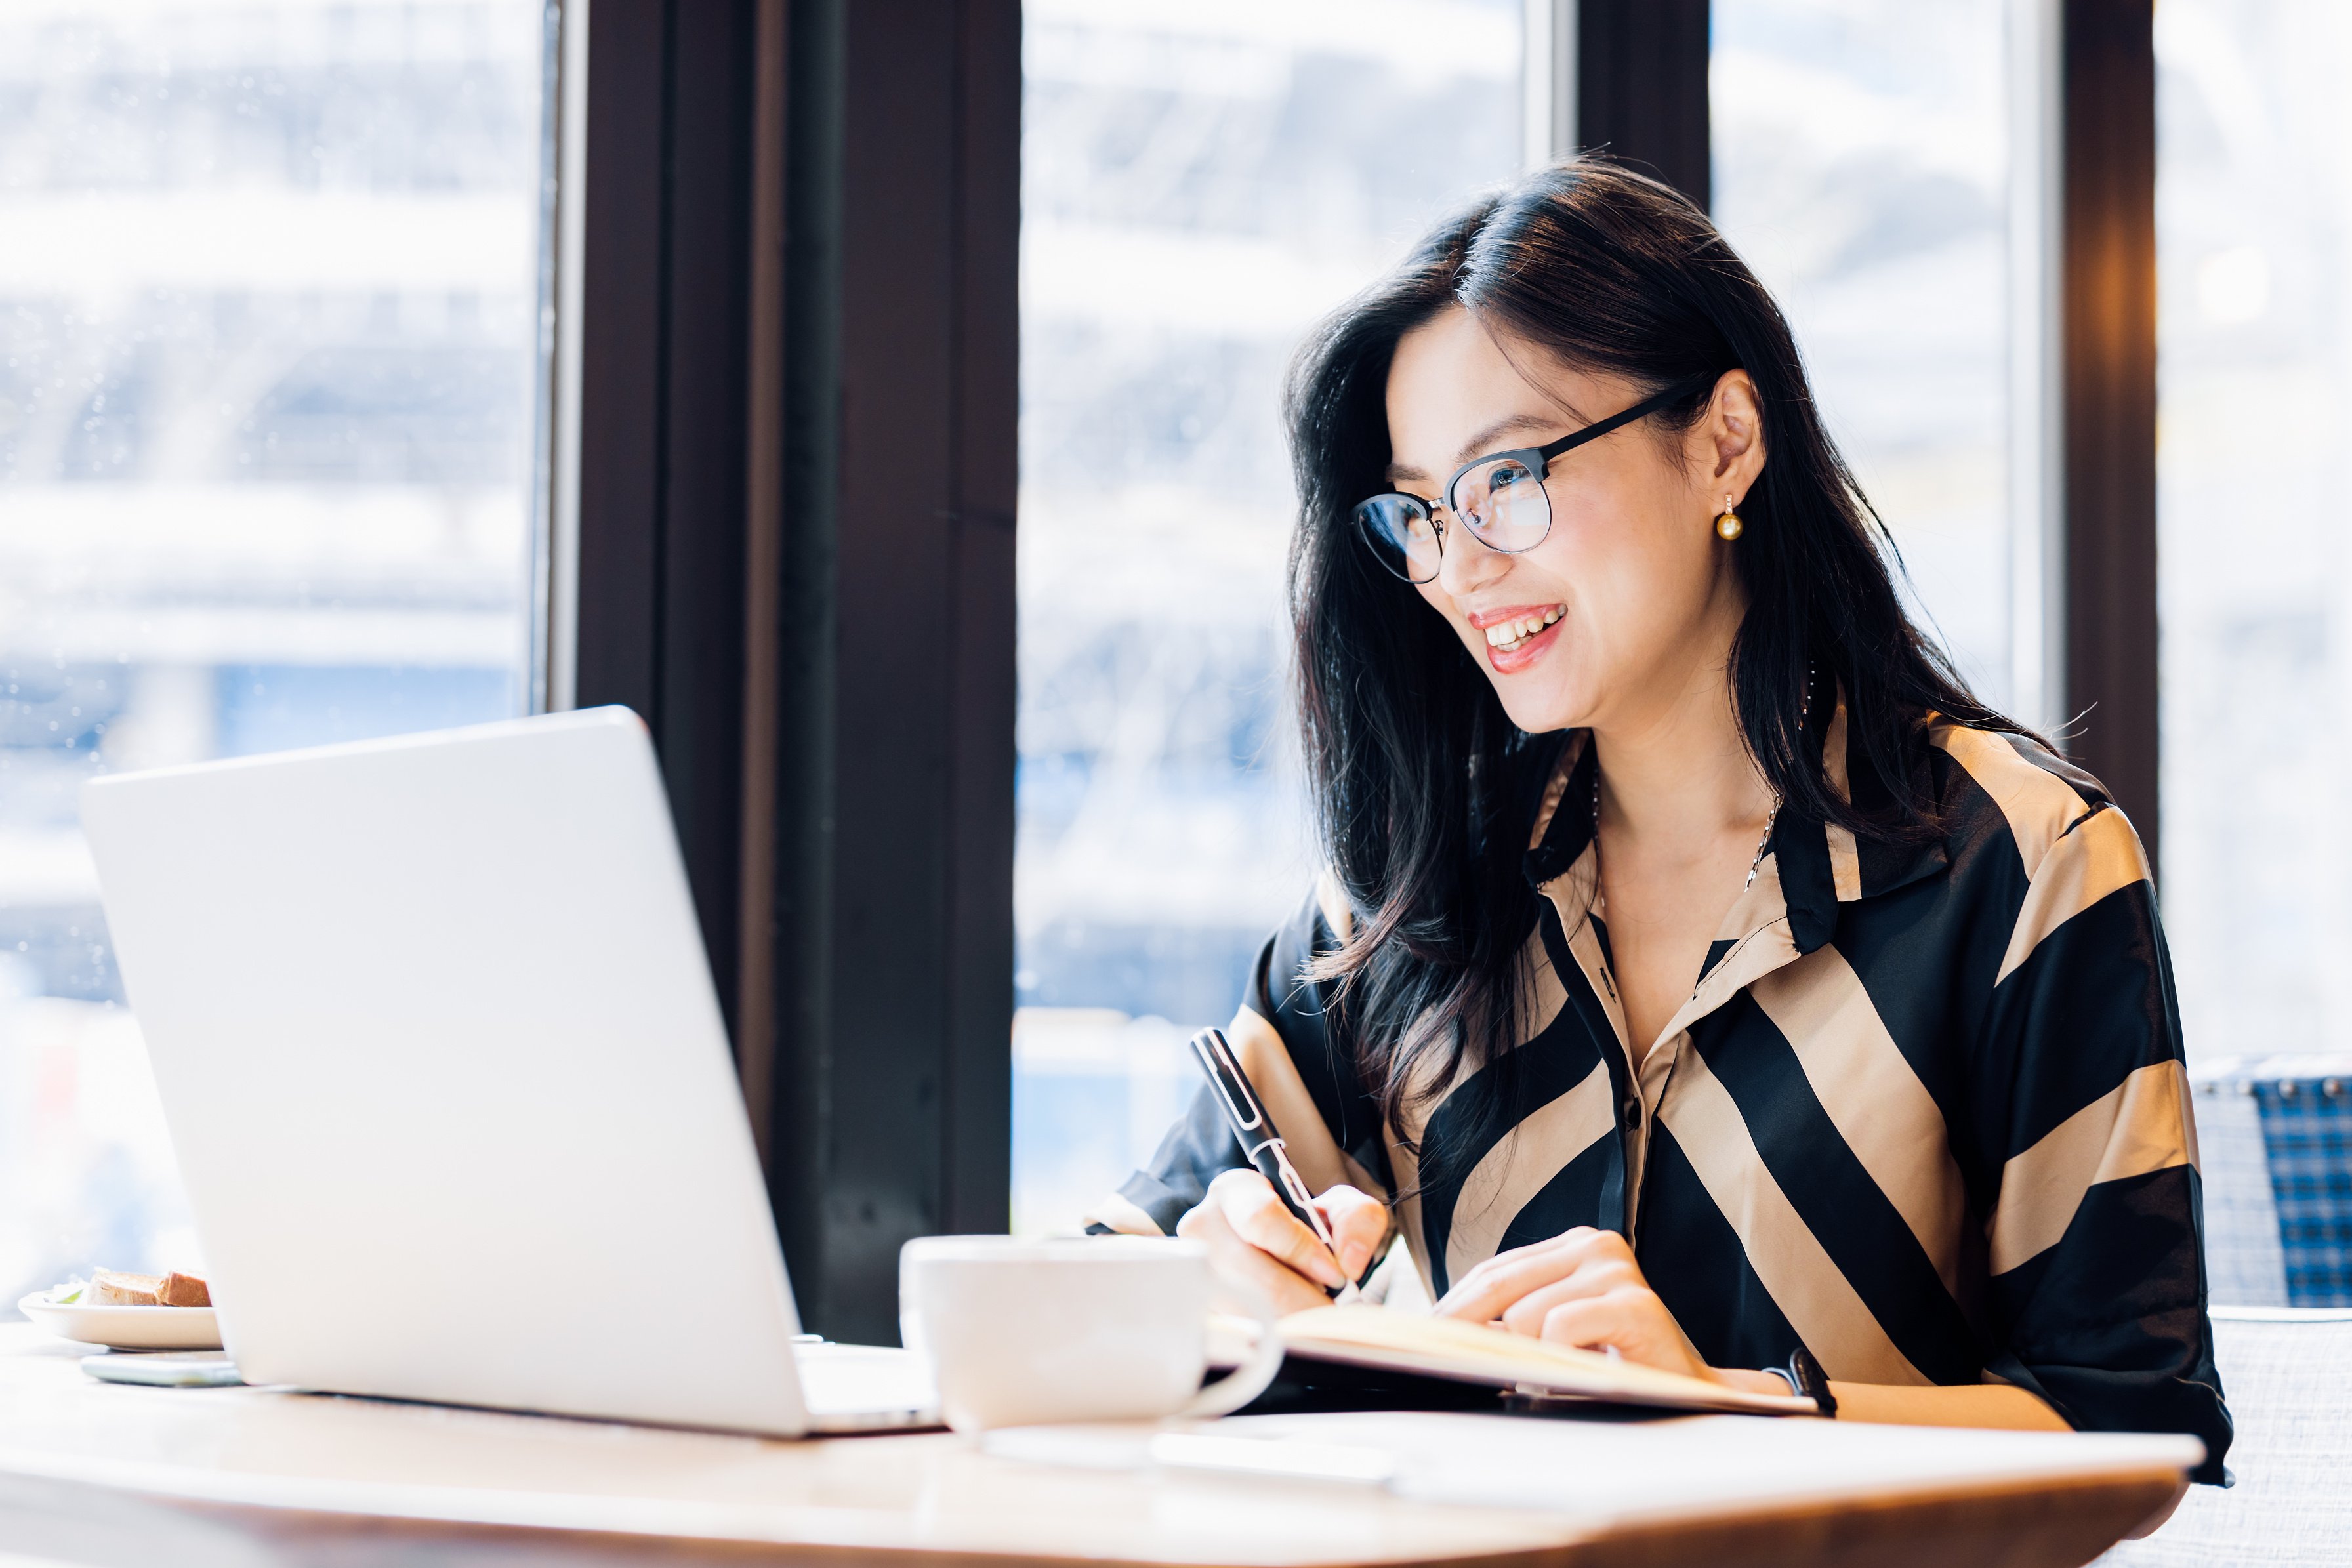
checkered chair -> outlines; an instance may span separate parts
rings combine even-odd
[[[2146,1541],[2122,1543],[2099,1561],[2121,1568],[2299,1568],[2352,1563],[2352,1062],[2307,1056],[2220,1064],[2194,1074],[2216,1359],[2236,1428],[2228,1464],[2235,1484],[2227,1489],[2194,1487],[2170,1521]]]
[[[2352,1061],[2330,1058],[2290,1057],[2221,1063],[2196,1073],[2194,1102],[2201,1154],[2208,1258],[2212,1302],[2232,1306],[2352,1307]]]

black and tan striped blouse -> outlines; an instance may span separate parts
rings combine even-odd
[[[1541,906],[1527,952],[1532,1030],[1507,1064],[1475,1064],[1419,1094],[1404,1137],[1381,1125],[1330,987],[1301,978],[1349,918],[1327,890],[1264,948],[1234,1039],[1308,1183],[1392,1194],[1398,1229],[1432,1294],[1493,1253],[1591,1224],[1628,1234],[1649,1281],[1711,1364],[1782,1365],[1801,1342],[1836,1379],[1887,1384],[2015,1383],[2042,1396],[2078,1428],[2193,1432],[2209,1445],[2202,1479],[2218,1479],[2230,1433],[2206,1321],[2197,1152],[2171,976],[2145,856],[2134,830],[2095,781],[2029,740],[1938,722],[1921,726],[1910,766],[1943,819],[1935,841],[1889,848],[1835,827],[1785,821],[1712,946],[1696,991],[1645,1054],[1633,1051],[1612,977],[1589,812],[1593,766],[1580,731],[1555,742],[1525,865]],[[1212,1103],[1200,1100],[1142,1170],[1089,1216],[1112,1229],[1165,1233],[1240,1154]],[[1822,739],[1828,777],[1849,789],[1843,702]],[[1452,1149],[1443,1169],[1417,1170],[1412,1147]]]

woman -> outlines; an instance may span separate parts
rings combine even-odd
[[[1350,1275],[1401,1236],[1442,1311],[1743,1388],[1781,1392],[1825,1367],[1840,1414],[1870,1420],[2195,1432],[2217,1479],[2229,1435],[2205,1312],[2193,1136],[2168,964],[2141,847],[2098,783],[1977,700],[1901,607],[1876,521],[1821,426],[1787,324],[1701,213],[1659,184],[1586,161],[1547,171],[1444,223],[1393,276],[1326,322],[1295,368],[1288,408],[1303,506],[1290,567],[1306,757],[1330,877],[1264,951],[1232,1037],[1334,1228]],[[1320,1303],[1341,1272],[1251,1170],[1205,1100],[1096,1218],[1112,1228],[1194,1235],[1288,1307]]]

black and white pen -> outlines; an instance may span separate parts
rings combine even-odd
[[[1291,1213],[1307,1226],[1330,1253],[1344,1279],[1349,1271],[1339,1259],[1336,1239],[1287,1153],[1286,1144],[1223,1031],[1211,1028],[1200,1031],[1190,1041],[1235,1136],[1253,1166],[1265,1175]],[[1360,1293],[1351,1278],[1342,1287],[1326,1289],[1341,1305],[1355,1300]]]

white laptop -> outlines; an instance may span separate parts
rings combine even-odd
[[[86,785],[82,808],[128,996],[144,1033],[229,1352],[247,1383],[779,1435],[918,1425],[934,1420],[928,1381],[905,1352],[804,1343],[651,745],[634,713],[612,708],[101,779]]]

